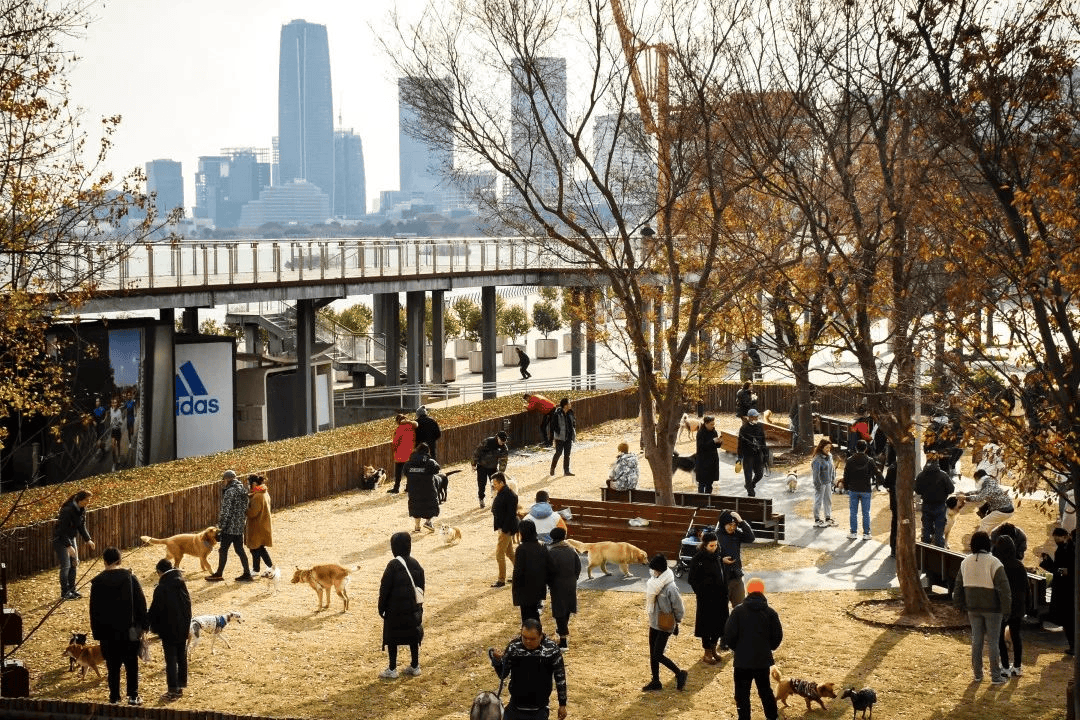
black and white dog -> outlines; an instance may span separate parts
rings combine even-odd
[[[689,473],[692,479],[696,480],[697,457],[696,453],[692,455],[686,456],[681,455],[674,451],[672,461],[672,472],[674,473],[679,470]]]
[[[238,623],[242,622],[241,613],[233,611],[229,611],[222,615],[201,615],[193,617],[190,626],[187,647],[188,655],[196,647],[203,633],[209,633],[211,641],[211,654],[213,654],[216,640],[220,638],[227,648],[231,648],[224,634],[224,630],[230,621],[234,620]]]

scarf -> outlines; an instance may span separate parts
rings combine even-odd
[[[646,584],[645,597],[645,608],[647,615],[651,615],[658,596],[664,589],[669,584],[674,582],[674,576],[672,570],[669,568],[658,576],[649,578]]]

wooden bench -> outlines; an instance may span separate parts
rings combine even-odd
[[[682,541],[691,525],[695,524],[698,511],[697,507],[647,505],[639,503],[587,500],[551,497],[549,502],[557,511],[568,507],[573,515],[567,522],[569,538],[587,543],[603,541],[628,542],[641,549],[651,556],[663,552],[671,561],[678,557]],[[628,521],[635,518],[648,519],[649,525],[641,527],[630,525]]]
[[[789,451],[792,445],[792,433],[788,428],[759,421],[759,425],[763,426],[767,447],[774,449],[779,449],[783,451]],[[721,450],[730,454],[737,454],[738,442],[738,434],[721,430]]]
[[[827,436],[835,449],[846,451],[851,423],[850,421],[818,414],[813,414],[813,427],[816,434]]]
[[[785,515],[773,513],[771,498],[715,495],[689,492],[674,492],[674,499],[676,506],[693,507],[710,511],[703,515],[699,513],[698,524],[715,524],[721,510],[737,511],[741,517],[748,522],[758,537],[769,537],[775,542],[785,539]],[[601,498],[606,501],[616,501],[641,504],[656,504],[656,491],[651,489],[638,489],[623,491],[618,491],[605,487],[601,487]]]
[[[916,564],[920,571],[926,574],[931,586],[941,587],[951,596],[956,577],[959,572],[961,563],[967,555],[926,543],[916,542]],[[1045,577],[1027,572],[1028,590],[1026,614],[1036,618],[1048,608],[1046,597],[1047,585]]]

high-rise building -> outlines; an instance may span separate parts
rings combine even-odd
[[[196,200],[195,217],[210,219],[216,228],[237,227],[243,205],[258,198],[260,191],[270,185],[270,170],[269,153],[266,149],[246,148],[230,148],[222,150],[220,156],[203,156],[199,158],[199,167],[196,177]]]
[[[176,208],[184,209],[184,198],[181,162],[165,159],[158,159],[146,163],[147,195],[155,195],[155,205],[158,218],[164,218]]]
[[[568,179],[571,172],[569,139],[560,125],[565,126],[567,110],[567,79],[565,58],[549,57],[537,57],[526,60],[515,58],[511,65],[511,153],[516,164],[535,192],[543,197],[552,197],[557,191],[561,173]]]
[[[197,218],[210,219],[217,227],[219,219],[219,209],[224,200],[226,191],[224,179],[228,177],[228,158],[221,156],[199,156],[198,161],[198,168],[195,178],[196,202],[193,215]]]
[[[655,157],[650,136],[645,132],[643,121],[636,111],[598,115],[594,122],[593,145],[593,165],[603,184],[610,189],[621,204],[649,205],[655,201],[657,175]]]
[[[334,132],[335,190],[333,201],[333,215],[340,218],[353,219],[366,215],[366,187],[363,151],[361,138],[353,133],[352,129],[340,129]]]
[[[407,197],[423,197],[424,201],[441,209],[443,204],[438,194],[450,188],[450,178],[453,162],[452,150],[443,143],[433,143],[426,139],[438,135],[438,130],[417,111],[417,106],[423,106],[422,97],[427,92],[439,93],[448,91],[451,81],[447,79],[435,81],[413,77],[405,77],[398,80],[399,98],[399,179],[400,191]]]
[[[295,19],[282,27],[280,41],[279,72],[279,119],[278,154],[280,185],[302,179],[312,183],[330,197],[334,196],[334,145],[331,80],[327,31],[326,26]]]
[[[330,203],[326,194],[313,184],[301,180],[283,185],[265,188],[260,193],[259,198],[247,203],[243,206],[238,219],[239,226],[247,228],[256,228],[265,223],[271,222],[283,224],[294,223],[313,225],[326,222],[330,216]]]

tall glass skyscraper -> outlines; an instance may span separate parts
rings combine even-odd
[[[422,196],[442,210],[442,203],[437,200],[437,195],[450,189],[450,177],[453,161],[452,151],[444,145],[433,143],[426,139],[437,132],[416,108],[425,106],[424,97],[429,94],[448,95],[452,86],[449,78],[436,81],[413,77],[405,77],[398,80],[399,96],[399,177],[400,189],[405,198]]]
[[[361,138],[353,133],[352,129],[340,129],[335,132],[335,189],[333,207],[333,215],[340,218],[353,219],[363,217],[366,212],[366,188],[364,162]]]
[[[278,149],[279,175],[282,185],[303,178],[316,186],[330,198],[334,198],[334,146],[331,80],[327,31],[326,26],[294,20],[282,27],[280,43],[279,74],[279,126]]]
[[[567,74],[566,59],[559,57],[534,57],[527,62],[520,58],[513,59],[511,67],[511,152],[514,160],[537,194],[551,201],[557,193],[560,180],[569,181],[572,173],[569,139],[560,126],[565,125],[567,110]]]
[[[146,163],[147,193],[156,195],[155,204],[158,218],[163,219],[177,207],[184,209],[184,199],[181,162],[165,159],[158,159]]]

